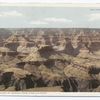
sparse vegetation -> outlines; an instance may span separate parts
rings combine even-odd
[[[1,42],[0,47],[0,91],[39,91],[60,92],[87,92],[100,91],[100,34],[96,34],[92,33],[92,29],[88,30],[88,35],[87,33],[87,29],[76,29],[61,29],[60,31],[57,29],[34,29],[34,32],[30,29],[0,29],[0,37],[1,35],[0,42]],[[95,29],[95,33],[100,31]],[[81,31],[83,31],[84,35],[81,34]]]

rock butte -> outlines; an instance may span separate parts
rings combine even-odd
[[[1,35],[0,40],[0,90],[9,91],[47,91],[76,92],[87,92],[100,91],[100,77],[99,79],[100,71],[100,30],[98,29],[80,29],[76,28],[76,29],[71,28],[61,29],[47,29],[43,28],[45,29],[0,29],[1,30],[3,30],[0,34]],[[5,32],[5,35],[2,33],[3,32]]]

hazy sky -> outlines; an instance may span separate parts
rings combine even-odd
[[[19,6],[0,6],[0,28],[29,28],[33,27],[38,28],[58,28],[75,27],[79,27],[96,28],[100,28],[100,7],[98,8],[94,8],[88,7],[84,8],[80,7],[35,7],[29,6],[31,7]]]

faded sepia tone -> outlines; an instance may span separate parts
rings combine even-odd
[[[99,92],[100,90],[100,73],[99,75],[100,69],[100,29],[72,28],[61,28],[63,29],[55,28],[39,28],[27,29],[29,28],[23,29],[2,29],[4,28],[0,29],[0,91],[33,91],[60,92]]]
[[[67,5],[65,3],[63,7],[61,4],[55,6],[51,5],[35,4],[25,4],[14,5],[0,4],[0,91],[12,91],[13,93],[16,91],[31,92],[62,92],[60,93],[69,92],[100,92],[100,6],[96,7],[95,5],[87,6],[87,3],[84,7],[80,5],[76,4],[75,6],[71,4]]]

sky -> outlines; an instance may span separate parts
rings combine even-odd
[[[74,28],[100,28],[100,7],[82,7],[46,7],[22,6],[0,6],[0,28]]]

